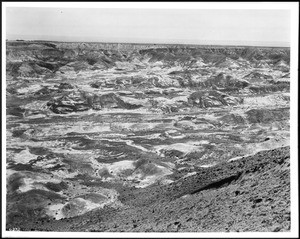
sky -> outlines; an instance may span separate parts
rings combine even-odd
[[[77,41],[110,42],[149,43],[175,43],[198,44],[217,44],[260,45],[265,45],[284,46],[289,44],[290,40],[290,10],[268,10],[234,9],[114,9],[92,8],[68,8],[8,7],[6,10],[6,38],[12,40],[14,39],[37,40]]]

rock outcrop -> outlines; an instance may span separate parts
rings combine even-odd
[[[232,105],[239,104],[243,102],[243,99],[238,97],[234,97],[215,90],[210,90],[206,91],[201,91],[195,92],[190,95],[188,99],[188,101],[191,105],[196,106],[201,108],[218,107],[226,105]]]
[[[114,108],[131,109],[135,109],[144,106],[140,104],[140,101],[131,100],[127,98],[123,98],[123,101],[120,97],[113,93],[98,95],[85,92],[78,92],[75,91],[71,93],[55,99],[50,100],[47,104],[50,110],[57,114],[66,114],[72,112],[85,111],[90,109],[99,110],[106,108]]]

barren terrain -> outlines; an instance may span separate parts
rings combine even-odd
[[[290,49],[285,48],[175,45],[154,45],[50,42],[38,41],[9,41],[6,50],[6,110],[7,130],[6,134],[7,186],[7,229],[51,231],[193,231],[290,231],[290,184],[289,180],[290,110]]]

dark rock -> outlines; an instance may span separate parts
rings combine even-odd
[[[60,86],[59,84],[58,89],[73,89],[74,87],[69,83],[60,83]]]
[[[190,95],[188,99],[189,104],[202,108],[215,107],[219,107],[225,105],[233,105],[237,104],[242,103],[242,98],[230,96],[221,92],[214,90],[209,90],[207,91],[201,91],[195,92]]]
[[[250,123],[263,123],[277,121],[283,120],[287,120],[289,117],[289,109],[284,108],[282,109],[252,109],[246,112],[247,118]]]
[[[248,81],[235,79],[232,76],[228,75],[223,74],[225,73],[220,73],[216,76],[212,77],[209,79],[203,82],[202,86],[204,87],[208,87],[225,88],[232,88],[232,87],[240,89],[244,88],[250,85]]]

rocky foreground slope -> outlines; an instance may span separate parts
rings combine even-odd
[[[79,43],[69,43],[34,41],[7,42],[6,57],[6,110],[7,130],[6,134],[7,190],[7,228],[17,228],[21,230],[102,231],[289,231],[289,135],[290,85],[289,66],[290,48],[237,47]]]
[[[33,219],[26,222],[21,222],[16,219],[11,226],[16,226],[23,230],[60,231],[104,231],[163,232],[203,232],[230,231],[234,232],[245,231],[290,231],[290,162],[289,147],[274,150],[261,152],[256,155],[225,163],[206,169],[199,169],[193,176],[185,177],[168,185],[160,185],[154,184],[146,189],[135,189],[119,190],[120,194],[119,198],[120,204],[114,207],[106,206],[102,209],[96,209],[84,215],[68,219],[62,219],[58,221]]]

